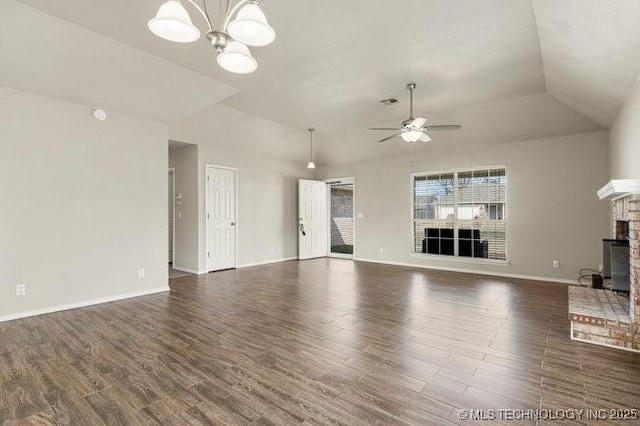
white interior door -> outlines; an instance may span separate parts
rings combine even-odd
[[[299,249],[299,259],[307,259],[327,256],[328,239],[327,200],[327,187],[326,182],[300,179],[298,183],[299,194],[299,205],[298,209],[299,217],[298,229]]]
[[[207,201],[206,205],[207,211],[207,263],[208,271],[213,271],[236,268],[236,217],[235,200],[236,170],[207,166]]]

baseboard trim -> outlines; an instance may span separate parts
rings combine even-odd
[[[172,269],[182,272],[198,275],[206,274],[208,272],[206,271],[200,271],[192,269],[174,265],[173,264]]]
[[[493,276],[537,281],[558,283],[567,284],[576,284],[576,280],[572,280],[568,279],[526,275],[505,273],[486,271],[473,270],[458,268],[445,267],[426,265],[398,262],[387,261],[372,259],[358,258],[354,261],[383,264],[397,266],[409,267],[435,270],[451,272],[467,273],[471,274]]]
[[[1,316],[0,317],[0,322],[4,322],[23,318],[41,315],[79,308],[132,298],[149,295],[157,293],[169,291],[171,289],[167,286],[163,286],[146,290],[132,292],[111,296],[87,300],[79,302],[22,312]]]
[[[277,263],[295,260],[297,260],[297,257],[289,257],[285,258],[281,258],[264,261],[258,262],[248,263],[240,265],[237,267],[238,269],[251,267],[264,265]]]

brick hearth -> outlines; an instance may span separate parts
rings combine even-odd
[[[604,345],[640,352],[640,195],[632,195],[612,201],[612,236],[617,237],[620,227],[620,222],[628,222],[630,255],[630,288],[629,299],[607,290],[577,287],[569,287],[569,318],[571,322],[571,338],[589,343]]]

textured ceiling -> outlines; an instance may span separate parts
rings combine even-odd
[[[417,81],[416,113],[460,110],[469,107],[548,91],[554,98],[608,128],[640,71],[640,2],[636,0],[351,0],[265,0],[264,9],[278,35],[274,45],[252,50],[260,65],[257,73],[240,77],[220,70],[215,63],[214,52],[204,39],[188,45],[170,43],[153,36],[145,26],[163,0],[19,0],[24,3],[99,34],[86,32],[40,13],[15,6],[15,0],[2,0],[0,12],[0,84],[81,102],[120,106],[124,111],[167,121],[176,120],[218,102],[235,109],[303,129],[312,126],[328,134],[400,120],[407,115],[406,81]],[[395,95],[401,102],[391,107],[382,106],[378,100]],[[198,15],[190,8],[193,21],[205,28]],[[207,0],[212,11],[218,10],[218,0]]]
[[[230,95],[236,91],[233,87],[155,56],[87,30],[12,0],[1,0],[0,5],[0,85],[70,101],[123,112],[167,123],[173,122],[190,115]]]
[[[248,76],[236,76],[220,70],[215,64],[213,51],[204,39],[189,45],[172,44],[154,36],[146,29],[146,23],[155,13],[162,0],[68,0],[55,2],[48,0],[21,0],[25,3],[112,38],[149,52],[238,88],[239,92],[222,102],[236,109],[300,128],[313,127],[331,129],[369,126],[382,121],[405,117],[407,108],[404,84],[415,80],[418,84],[416,103],[421,110],[449,109],[545,91],[545,85],[534,13],[530,0],[409,0],[397,1],[367,0],[266,0],[264,9],[277,34],[275,44],[252,50],[259,63],[258,72]],[[387,109],[377,101],[392,95],[403,97],[403,109]],[[210,9],[217,10],[218,1],[209,0]],[[190,16],[202,27],[200,18],[194,11]]]
[[[640,73],[640,0],[534,0],[547,88],[549,93],[566,104],[603,125],[608,127],[612,122]]]
[[[506,143],[602,130],[601,126],[557,100],[546,92],[453,110],[428,112],[426,115],[434,122],[449,123],[458,123],[463,126],[461,131],[430,132],[432,142],[416,144],[416,150],[427,151],[435,145],[451,145],[460,149]],[[329,165],[352,163],[375,158],[408,155],[412,152],[412,147],[398,138],[382,143],[376,141],[392,132],[370,131],[363,129],[345,129],[322,137],[317,162],[321,165]],[[382,124],[398,125],[397,121]]]

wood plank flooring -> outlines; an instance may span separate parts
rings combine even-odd
[[[403,424],[425,425],[470,424],[458,418],[458,408],[640,408],[640,355],[569,341],[566,285],[406,268],[330,259],[300,261],[172,279],[171,292],[25,319],[0,324],[0,425],[156,425],[225,424],[240,425],[339,424],[346,425]]]

